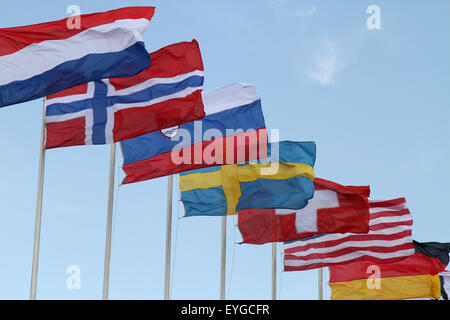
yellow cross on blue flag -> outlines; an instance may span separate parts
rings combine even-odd
[[[180,174],[180,183],[181,199],[185,208],[185,217],[202,215],[217,216],[236,214],[239,210],[255,208],[282,208],[298,210],[305,207],[314,194],[314,172],[313,168],[316,155],[316,146],[314,142],[305,142],[283,141],[276,144],[269,144],[268,152],[270,161],[263,163],[232,164],[207,168],[186,172]]]

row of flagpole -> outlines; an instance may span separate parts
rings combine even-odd
[[[43,98],[42,124],[41,128],[39,164],[36,209],[34,242],[30,292],[30,300],[36,300],[38,274],[41,222],[42,215],[45,160],[46,149],[45,148],[45,125],[46,99]],[[116,143],[112,143],[110,150],[110,156],[109,177],[106,233],[104,267],[103,290],[102,298],[106,301],[109,297],[109,287],[110,271],[111,251],[112,229],[114,200],[116,149]],[[166,234],[165,268],[164,287],[164,300],[170,300],[170,275],[172,223],[173,178],[173,177],[173,175],[168,176],[167,193]],[[221,225],[221,251],[220,274],[220,300],[225,300],[226,274],[226,231],[227,217],[223,215]],[[272,243],[272,290],[271,294],[272,300],[277,300],[277,242]],[[318,299],[323,300],[323,269],[318,269]]]
[[[30,300],[36,300],[37,281],[38,271],[39,253],[40,241],[41,223],[42,213],[43,191],[44,180],[45,158],[45,123],[46,101],[45,96],[43,99],[42,118],[41,129],[40,146],[40,150],[37,193],[36,210],[35,226],[34,243],[33,251],[32,270],[30,290]]]
[[[109,179],[108,199],[107,212],[106,234],[105,249],[104,272],[103,289],[103,299],[107,301],[109,294],[109,288],[110,268],[111,252],[112,230],[114,198],[115,167],[116,149],[116,143],[112,143],[110,150],[110,156]]]

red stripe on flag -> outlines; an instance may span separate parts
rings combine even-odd
[[[81,117],[74,119],[58,122],[46,123],[46,149],[61,147],[71,146],[76,145],[85,145],[85,117]]]
[[[421,253],[415,253],[415,254],[407,257],[395,263],[385,264],[378,264],[380,274],[382,278],[428,274],[437,274],[445,269],[445,265],[441,263],[440,259],[435,257],[429,257]],[[372,261],[357,261],[359,262],[354,262],[343,265],[338,265],[330,267],[330,282],[339,282],[350,281],[360,279],[366,279],[374,274],[367,272],[369,266],[371,266],[375,263]]]
[[[382,211],[370,214],[370,219],[373,220],[382,217],[399,217],[405,215],[409,215],[410,213],[409,209],[402,209],[404,210],[392,211]]]
[[[155,7],[127,7],[105,12],[81,15],[81,29],[69,29],[67,26],[67,18],[55,21],[25,26],[0,29],[0,56],[11,54],[24,48],[34,43],[39,43],[48,40],[60,40],[67,39],[90,28],[111,23],[117,20],[128,19],[137,19],[144,18],[150,21],[154,15]]]
[[[324,253],[315,253],[303,256],[298,256],[289,254],[285,254],[285,260],[298,260],[305,261],[318,259],[333,258],[356,252],[364,251],[368,251],[380,253],[394,253],[398,251],[403,250],[414,249],[412,242],[410,243],[405,243],[398,245],[389,247],[379,246],[368,246],[360,247],[352,246],[346,247],[342,249],[334,251],[328,251]],[[344,262],[347,263],[347,261]]]
[[[411,217],[411,220],[406,221],[394,222],[386,223],[382,223],[370,226],[370,231],[377,231],[386,229],[390,228],[394,228],[400,226],[411,226],[413,225],[413,221]]]
[[[370,187],[368,186],[344,186],[334,182],[316,177],[314,180],[315,190],[333,190],[337,192],[354,194],[355,193],[359,194],[367,199],[370,195]]]
[[[71,95],[86,94],[88,89],[88,83],[87,83],[67,89],[59,92],[55,94],[51,95],[47,97],[47,100],[49,100],[61,97],[69,96]]]
[[[216,156],[221,159],[223,164],[230,163],[227,157],[227,144],[233,142],[234,163],[237,163],[238,153],[243,149],[245,149],[244,161],[250,161],[267,157],[267,132],[265,127],[254,131],[241,133],[233,136],[215,138],[215,139],[194,144],[188,147],[175,151],[182,158],[185,152],[191,155],[190,163],[175,164],[172,160],[172,152],[165,152],[151,158],[124,165],[123,168],[126,176],[122,183],[125,184],[137,182],[191,170],[208,167],[221,165],[220,161],[210,164],[205,162],[202,156],[201,163],[195,163],[195,150],[202,150],[202,155],[205,148],[213,143],[222,144],[223,148],[222,153]],[[255,139],[245,139],[246,136],[253,134],[255,131],[257,140],[250,144]],[[257,150],[254,152],[255,158],[250,150]],[[245,146],[241,144],[244,140]],[[244,155],[239,154],[240,157]]]
[[[406,204],[406,199],[404,198],[397,198],[397,199],[378,201],[372,201],[374,200],[369,201],[369,204],[370,208],[387,207],[394,207],[402,204]]]
[[[382,258],[382,259],[370,256],[371,255],[363,255],[363,256],[353,259],[347,260],[342,264],[345,265],[348,263],[350,263],[363,260],[369,260],[373,262],[374,264],[379,263],[383,263],[387,264],[399,261],[405,259],[405,256],[402,256],[390,258]],[[314,264],[310,264],[301,266],[293,266],[285,265],[284,267],[284,271],[299,271],[313,269],[318,268],[322,268],[330,266],[330,263],[312,263]]]
[[[124,78],[111,78],[110,83],[114,86],[116,90],[119,90],[133,86],[153,78],[168,78],[173,77],[197,70],[203,71],[204,69],[200,51],[197,40],[194,40],[190,42],[182,42],[170,45],[156,51],[150,54],[151,64],[149,68],[132,77]]]
[[[307,251],[305,250],[316,248],[322,248],[333,247],[346,242],[351,241],[378,241],[376,240],[385,241],[389,241],[396,240],[411,236],[412,234],[411,230],[407,230],[392,234],[369,234],[371,233],[361,235],[355,234],[343,237],[337,240],[321,241],[313,243],[307,243],[308,240],[304,240],[307,244],[295,247],[287,248],[283,249],[285,253],[293,253]],[[314,239],[320,239],[319,237]]]
[[[128,139],[151,132],[193,121],[203,118],[205,116],[203,103],[202,99],[201,90],[198,90],[183,98],[176,98],[164,101],[144,107],[135,107],[118,110],[114,114],[114,127],[113,131],[114,137],[114,141],[120,141]]]

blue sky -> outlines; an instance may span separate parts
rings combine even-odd
[[[99,12],[131,5],[155,5],[156,13],[144,37],[149,52],[179,41],[199,40],[205,67],[205,91],[212,90],[239,81],[255,84],[261,99],[267,127],[280,129],[280,140],[315,141],[317,145],[316,176],[348,185],[370,185],[374,199],[405,197],[414,219],[413,235],[416,240],[449,242],[450,221],[449,182],[450,132],[449,57],[450,51],[448,15],[450,4],[447,0],[425,1],[359,1],[355,2],[274,0],[182,1],[178,0],[152,1],[17,0],[3,3],[0,13],[0,27],[20,26],[65,18],[68,5],[77,4],[83,13]],[[102,291],[109,156],[109,146],[82,146],[47,151],[38,288],[37,299],[101,299]],[[36,100],[0,109],[0,299],[27,299],[29,294],[34,228],[42,102]],[[166,206],[166,177],[116,188],[110,286],[110,299],[159,299],[163,298]],[[212,217],[177,218],[183,216],[183,205],[178,201],[179,193],[175,188],[174,197],[172,299],[217,299],[219,295],[220,243],[220,218]],[[229,217],[227,228],[227,299],[271,299],[271,246],[236,245],[240,238],[235,217]],[[317,270],[283,273],[279,256],[278,290],[280,299],[317,299]],[[78,290],[68,290],[66,269],[72,265],[80,266],[82,287]],[[368,5],[378,5],[381,10],[381,30],[367,30]],[[122,179],[121,156],[118,152],[116,185]],[[328,286],[324,286],[326,299],[330,293]]]

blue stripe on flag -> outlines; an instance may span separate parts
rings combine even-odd
[[[329,234],[330,233],[320,233],[322,234],[318,234],[310,237],[298,239],[286,241],[285,240],[284,244],[288,244],[293,243],[299,241],[306,241],[316,238],[322,237]]]
[[[236,210],[263,208],[274,208],[272,209],[283,208],[297,210],[306,206],[309,200],[313,197],[314,191],[314,185],[312,180],[306,177],[293,177],[293,178],[278,180],[261,178],[254,181],[244,182],[240,183],[242,194],[237,205]]]
[[[110,97],[112,101],[108,101],[109,106],[115,104],[121,104],[141,102],[149,101],[179,92],[187,88],[192,88],[199,87],[203,86],[204,78],[201,76],[191,76],[182,81],[174,83],[161,84],[157,84],[147,88],[141,91],[128,95],[122,96],[118,96]]]
[[[301,143],[294,141],[282,141],[278,143],[279,161],[281,162],[298,163],[302,163],[307,164],[313,167],[315,163],[316,155],[316,146],[315,142],[301,142]],[[270,143],[268,146],[268,154],[270,158],[272,155],[272,151],[275,143]],[[278,160],[277,158],[273,160]]]
[[[124,164],[127,164],[143,160],[152,158],[156,155],[189,146],[196,142],[202,141],[194,141],[195,136],[194,131],[194,122],[189,122],[179,126],[180,129],[184,129],[189,134],[191,139],[183,140],[183,136],[179,141],[174,141],[162,135],[159,131],[146,134],[129,140],[121,141],[121,145],[124,157]],[[261,108],[261,101],[257,100],[251,104],[234,108],[206,116],[201,120],[195,121],[197,125],[201,124],[202,133],[202,137],[206,130],[213,129],[219,130],[226,137],[226,129],[234,130],[239,129],[246,131],[253,129],[255,130],[265,128],[265,123]]]
[[[144,89],[138,92],[123,96],[117,96],[107,97],[106,102],[106,107],[110,107],[115,104],[121,103],[121,104],[145,102],[150,102],[151,100],[163,97],[183,90],[189,87],[199,87],[203,85],[203,77],[199,76],[192,76],[184,80],[176,83],[162,84],[158,84]],[[77,101],[69,103],[57,103],[48,105],[46,113],[47,116],[60,115],[78,112],[92,107],[91,104],[91,99],[86,99]]]
[[[107,119],[107,112],[106,97],[108,89],[106,84],[101,81],[95,81],[95,87],[94,96],[92,100],[93,112],[93,121],[92,144],[105,144],[106,142],[105,131]]]
[[[181,199],[184,205],[185,209],[185,217],[192,216],[206,215],[211,216],[222,216],[226,215],[227,209],[227,204],[225,196],[222,187],[214,187],[206,189],[198,189],[187,191],[181,192]]]
[[[98,79],[102,79],[116,77],[130,77],[145,69],[149,68],[150,64],[149,56],[146,50],[143,42],[138,42],[124,50],[117,52],[94,54],[87,55],[80,59],[65,62],[48,71],[25,80],[15,81],[5,85],[0,86],[0,107],[36,99],[53,94],[72,87]]]

